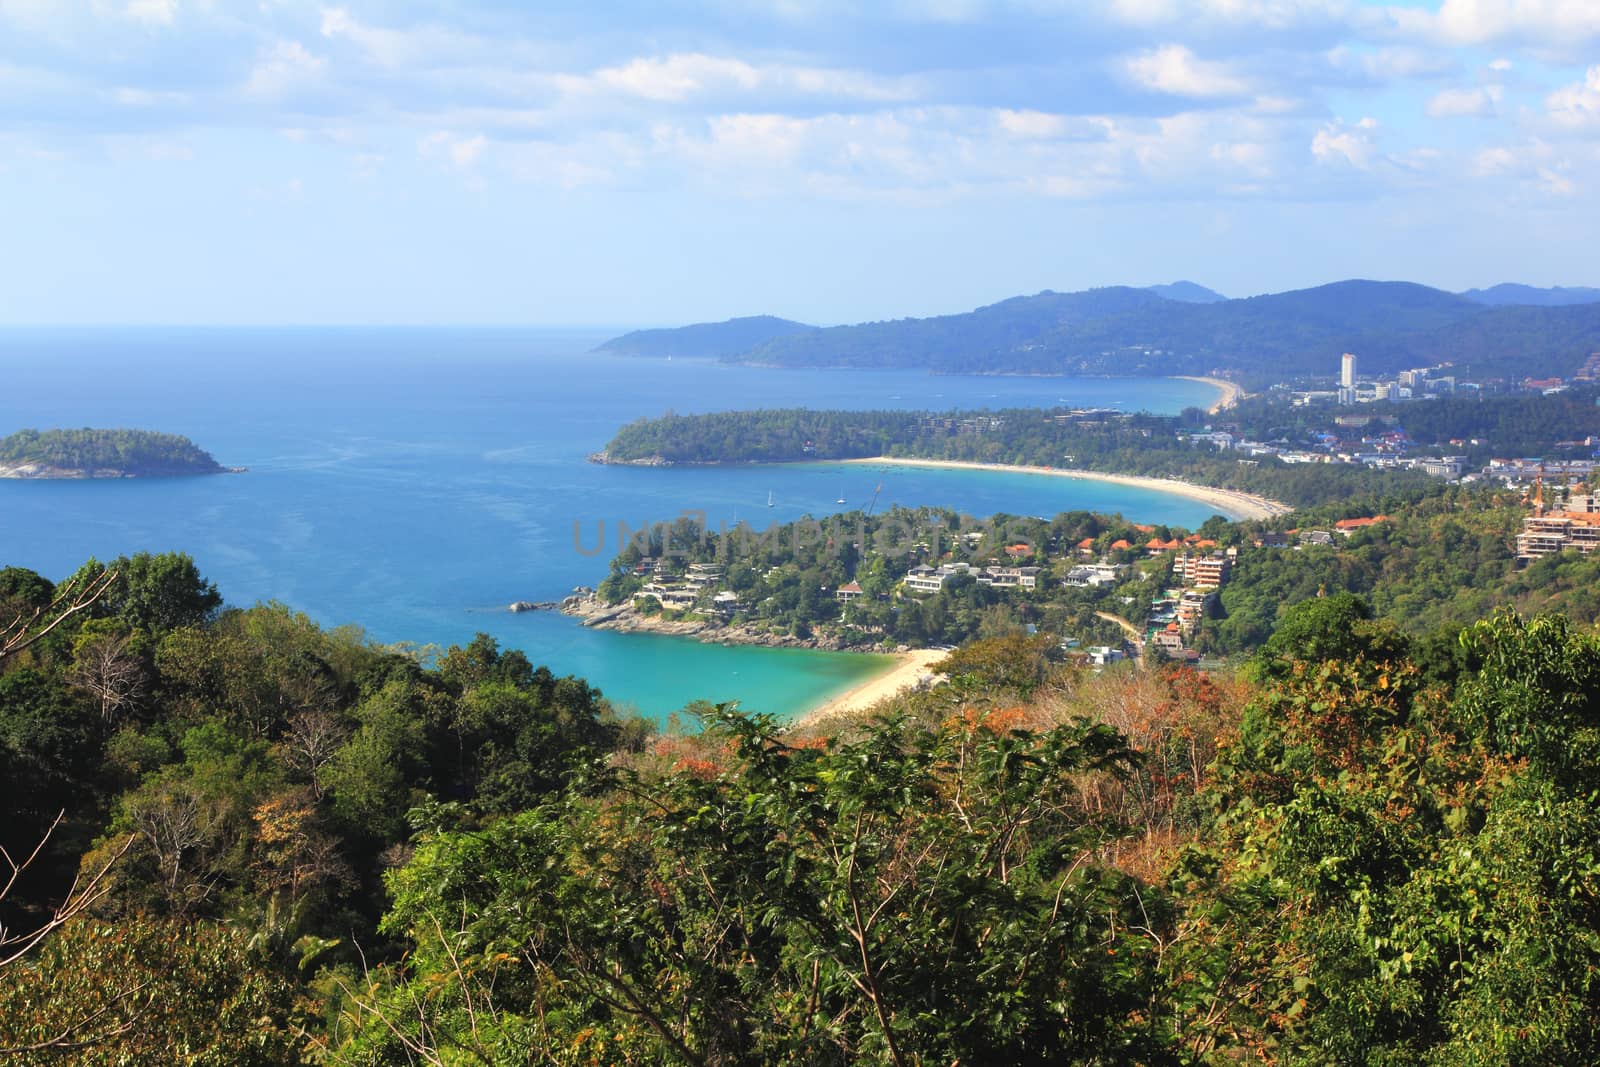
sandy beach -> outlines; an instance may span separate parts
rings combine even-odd
[[[807,712],[796,720],[796,725],[810,728],[835,720],[851,718],[933,675],[930,666],[948,656],[949,651],[933,649],[919,649],[899,654],[897,664],[883,673]]]
[[[1189,376],[1181,375],[1176,377],[1185,380],[1203,383],[1218,388],[1222,392],[1217,401],[1208,409],[1208,413],[1215,414],[1233,406],[1244,394],[1244,390],[1237,384],[1227,380],[1208,376]]]
[[[1198,485],[1173,479],[1158,478],[1046,467],[991,464],[962,461],[880,457],[839,461],[844,463],[994,471],[1093,480],[1157,490],[1200,500],[1216,508],[1218,512],[1233,519],[1263,519],[1290,513],[1293,509],[1289,505],[1253,494]]]

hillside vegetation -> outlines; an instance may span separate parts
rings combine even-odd
[[[820,1064],[1491,1064],[1595,1062],[1600,1035],[1600,637],[1561,618],[1500,614],[1474,623],[1446,646],[1375,623],[1361,598],[1330,594],[1289,607],[1245,672],[1209,677],[1181,668],[1092,674],[1062,660],[1053,638],[1010,631],[961,647],[940,666],[949,683],[897,699],[873,722],[795,729],[729,708],[700,707],[703,733],[656,736],[610,718],[598,693],[481,638],[424,662],[270,606],[218,613],[219,596],[181,555],[92,563],[59,585],[21,569],[0,570],[0,619],[34,619],[0,629],[0,778],[8,855],[36,857],[0,895],[8,938],[45,930],[32,949],[0,955],[0,1053],[22,1062],[79,1065],[497,1063],[697,1065]],[[50,927],[65,899],[77,917]]]
[[[1414,499],[1437,491],[1438,481],[1416,472],[1376,470],[1344,464],[1289,464],[1269,456],[1253,461],[1179,440],[1174,431],[1186,423],[1180,418],[1140,415],[1085,422],[1065,411],[1030,409],[935,412],[777,410],[723,412],[636,420],[620,429],[597,458],[616,462],[712,463],[809,461],[883,456],[1043,466],[1179,479],[1202,485],[1254,493],[1298,507],[1333,500]]]
[[[0,440],[0,467],[37,466],[56,472],[77,472],[87,476],[168,476],[217,473],[223,470],[213,457],[183,436],[139,430],[89,429],[22,430]]]

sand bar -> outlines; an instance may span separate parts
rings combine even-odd
[[[1183,496],[1210,504],[1221,514],[1236,519],[1263,519],[1292,512],[1292,506],[1253,494],[1198,485],[1174,479],[1159,478],[1037,466],[989,464],[965,461],[882,457],[838,461],[845,463],[987,471],[1050,476],[1098,481],[1154,490]]]
[[[1216,402],[1207,411],[1211,414],[1216,414],[1236,404],[1245,394],[1243,389],[1235,383],[1224,379],[1206,376],[1191,376],[1181,375],[1176,377],[1185,380],[1203,383],[1219,389],[1221,394]]]
[[[925,679],[933,677],[931,665],[951,654],[947,650],[919,649],[898,654],[896,664],[884,672],[810,710],[797,718],[796,725],[815,727],[833,721],[854,718],[877,704],[919,684]]]

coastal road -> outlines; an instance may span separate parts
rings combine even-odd
[[[1141,632],[1129,621],[1118,615],[1107,612],[1096,611],[1095,614],[1098,618],[1115,623],[1123,630],[1136,650],[1136,658],[1142,660],[1143,646]]]

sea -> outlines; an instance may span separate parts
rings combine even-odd
[[[825,464],[668,469],[603,466],[586,461],[621,425],[644,416],[753,408],[933,409],[1073,405],[1168,413],[1215,402],[1214,388],[1189,380],[947,376],[907,370],[795,370],[616,356],[591,351],[617,330],[414,328],[13,328],[0,330],[0,437],[25,427],[130,427],[183,434],[243,474],[202,478],[87,481],[0,481],[0,566],[23,566],[59,580],[90,558],[173,550],[189,553],[232,605],[278,601],[326,625],[357,624],[376,642],[448,646],[484,633],[563,674],[582,675],[623,710],[664,721],[693,700],[733,701],[748,710],[792,717],[884,670],[885,656],[702,644],[691,639],[592,631],[554,612],[509,613],[512,601],[552,601],[603,578],[619,537],[648,524],[700,512],[710,524],[766,525],[867,507],[939,505],[973,514],[1051,515],[1074,508],[1122,514],[1135,521],[1196,526],[1213,512],[1199,501],[1142,488],[1021,474]]]

